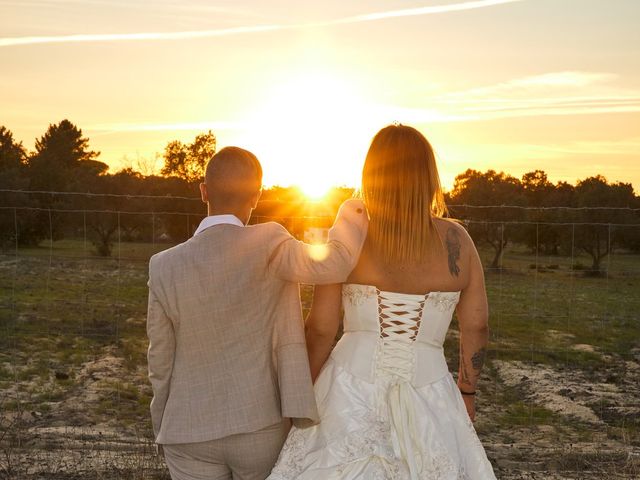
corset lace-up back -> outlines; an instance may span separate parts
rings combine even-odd
[[[377,291],[380,336],[379,349],[377,359],[377,371],[390,375],[399,376],[407,380],[411,379],[415,365],[412,345],[415,341],[420,327],[426,296],[416,296],[415,300],[407,296],[389,292],[383,292]]]

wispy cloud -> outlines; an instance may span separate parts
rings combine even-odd
[[[436,14],[469,10],[496,6],[511,3],[521,2],[525,0],[478,0],[445,5],[430,6],[357,15],[330,20],[308,23],[261,25],[242,26],[234,28],[201,30],[193,31],[167,32],[116,33],[108,34],[81,34],[44,36],[0,37],[0,47],[7,47],[25,45],[60,43],[91,42],[136,41],[174,40],[215,37],[254,33],[271,32],[281,30],[308,28],[366,22],[395,18]]]
[[[405,109],[398,113],[407,115],[399,117],[418,122],[434,121],[444,122],[490,120],[505,118],[547,116],[640,112],[640,90],[620,88],[612,84],[619,76],[609,73],[569,71],[548,73],[515,79],[483,87],[428,96],[423,99],[425,107]]]
[[[610,73],[594,72],[568,71],[563,71],[559,72],[552,72],[520,78],[510,80],[496,84],[455,92],[446,93],[446,97],[454,99],[458,98],[481,97],[507,95],[515,95],[522,93],[529,95],[536,90],[543,90],[556,89],[565,87],[574,88],[579,88],[593,85],[606,83],[615,80],[618,76]]]
[[[44,11],[59,11],[72,8],[75,12],[91,9],[95,7],[123,12],[125,9],[131,11],[144,11],[148,15],[171,15],[174,19],[177,13],[189,12],[196,14],[209,13],[248,17],[258,17],[259,15],[256,11],[248,8],[240,8],[236,6],[214,5],[181,1],[163,1],[154,5],[154,9],[150,13],[148,1],[142,0],[23,0],[13,1],[5,0],[1,2],[0,7],[9,7],[31,11],[38,9],[40,14]]]
[[[201,131],[212,130],[216,131],[237,130],[247,126],[241,122],[229,121],[205,121],[203,122],[156,123],[115,123],[88,125],[85,129],[94,136],[108,135],[117,133],[136,132],[175,131]]]
[[[544,145],[534,144],[528,144],[522,145],[527,151],[537,153],[545,156],[552,157],[558,154],[593,155],[625,155],[623,156],[633,155],[637,156],[640,149],[640,137],[636,138],[631,138],[618,141],[593,141],[571,142],[563,144],[548,144]]]
[[[363,108],[367,108],[366,117],[373,126],[392,121],[399,121],[409,124],[428,124],[484,121],[513,118],[555,116],[610,114],[617,113],[640,113],[640,90],[625,89],[610,85],[619,77],[610,73],[586,72],[553,72],[515,79],[479,88],[423,97],[422,106],[407,106],[388,104],[372,104],[356,108],[361,115]],[[259,129],[262,123],[261,119],[257,121],[246,120],[242,121],[230,120],[210,122],[142,123],[117,123],[93,125],[87,128],[96,135],[106,135],[123,132],[228,130]],[[346,125],[354,125],[348,114],[349,109],[342,106],[345,112],[343,119]],[[299,115],[291,115],[291,119],[282,121],[298,122]],[[264,116],[268,118],[273,113],[269,111]]]

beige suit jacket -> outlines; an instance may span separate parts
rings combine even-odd
[[[244,227],[226,224],[210,227],[187,241],[153,256],[149,266],[149,298],[147,328],[149,342],[148,357],[149,375],[154,395],[151,405],[151,416],[157,444],[168,444],[200,442],[258,430],[290,417],[299,425],[318,422],[318,417],[307,357],[298,282],[320,284],[343,282],[355,265],[365,239],[368,223],[364,205],[359,200],[348,200],[341,208],[331,230],[325,251],[296,240],[278,223],[268,223]]]

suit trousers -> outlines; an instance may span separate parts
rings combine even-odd
[[[290,422],[288,419],[254,432],[237,434],[205,442],[178,444],[162,444],[165,460],[173,480],[264,480],[270,473],[278,457],[290,427]]]

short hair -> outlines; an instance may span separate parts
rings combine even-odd
[[[390,125],[379,131],[373,139],[367,154],[362,175],[362,193],[370,215],[368,238],[374,251],[387,261],[423,261],[442,245],[436,229],[433,218],[442,216],[447,213],[437,168],[434,152],[429,142],[417,129],[403,125]]]
[[[235,146],[230,146],[222,149],[213,156],[207,164],[205,171],[205,182],[211,203],[243,201],[258,192],[262,186],[262,167],[256,156],[249,151]]]

